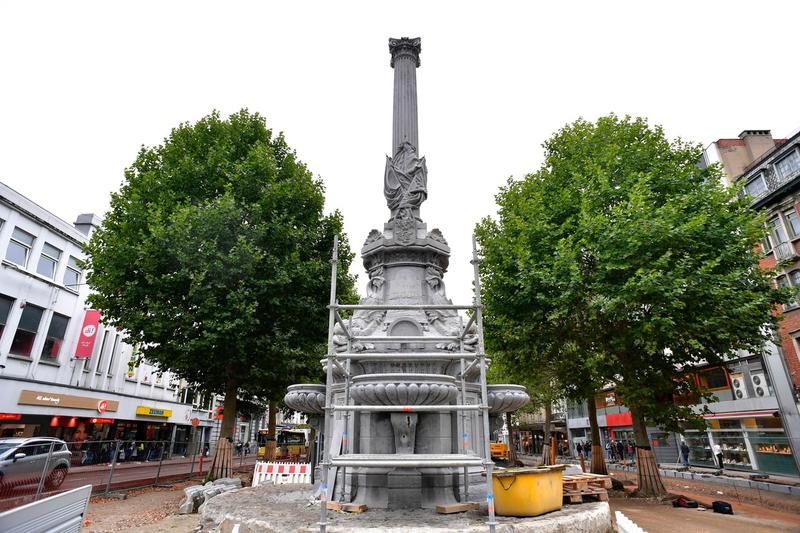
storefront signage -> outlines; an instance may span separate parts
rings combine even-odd
[[[108,401],[106,400],[100,400],[97,404],[97,410],[99,413],[103,413],[107,411],[108,409]]]
[[[100,316],[100,312],[96,310],[86,310],[80,336],[78,340],[75,353],[75,359],[88,359],[91,357],[99,326]]]
[[[127,377],[129,378],[133,378],[135,374],[136,369],[138,366],[139,344],[138,343],[133,346],[128,362]]]
[[[105,401],[105,411],[116,412],[119,406],[119,402],[112,400],[105,400],[101,398],[86,397],[55,393],[51,393],[27,390],[22,390],[17,404],[24,405],[32,405],[82,409],[95,410],[99,410],[100,404]]]
[[[624,413],[614,413],[606,415],[606,423],[608,427],[631,426],[632,424],[632,417],[631,412],[626,412]]]
[[[0,421],[17,421],[21,420],[22,415],[21,414],[9,413],[0,413]]]
[[[90,417],[89,422],[93,424],[110,424],[114,422],[114,419],[108,418],[91,418]]]
[[[172,410],[166,409],[162,409],[154,408],[143,406],[138,406],[136,409],[136,415],[150,416],[161,417],[172,417]]]

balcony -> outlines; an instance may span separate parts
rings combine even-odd
[[[784,261],[799,257],[794,246],[792,242],[783,242],[775,246],[773,250],[778,261]]]

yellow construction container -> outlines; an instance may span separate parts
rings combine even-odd
[[[496,514],[503,516],[536,516],[562,508],[563,488],[563,471],[567,465],[553,465],[551,466],[516,468],[496,471],[493,474],[493,488]]]

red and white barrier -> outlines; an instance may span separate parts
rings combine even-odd
[[[264,462],[257,462],[255,466],[252,485],[254,487],[271,481],[274,485],[287,484],[311,483],[311,465],[306,463],[286,463]]]

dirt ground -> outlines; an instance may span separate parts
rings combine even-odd
[[[146,531],[150,533],[181,533],[195,531],[199,523],[198,515],[175,515],[179,504],[183,499],[183,488],[200,481],[175,483],[171,488],[159,488],[151,487],[129,491],[126,499],[99,497],[93,497],[90,502],[88,516],[84,523],[84,530],[92,533],[123,532],[129,533]]]
[[[695,481],[665,479],[664,483],[670,492],[684,495],[708,506],[712,500],[725,500],[733,505],[734,515],[730,516],[692,509],[675,509],[669,504],[635,498],[613,491],[609,502],[613,511],[621,511],[649,533],[699,532],[704,533],[731,533],[742,531],[749,533],[786,532],[800,532],[800,498],[750,489],[745,489]],[[198,515],[176,515],[178,505],[183,498],[183,488],[196,482],[175,483],[172,488],[148,488],[131,491],[126,499],[96,497],[91,499],[85,530],[94,533],[108,532],[189,533],[197,530],[200,522]],[[635,474],[614,472],[614,478],[627,482],[635,479]]]

